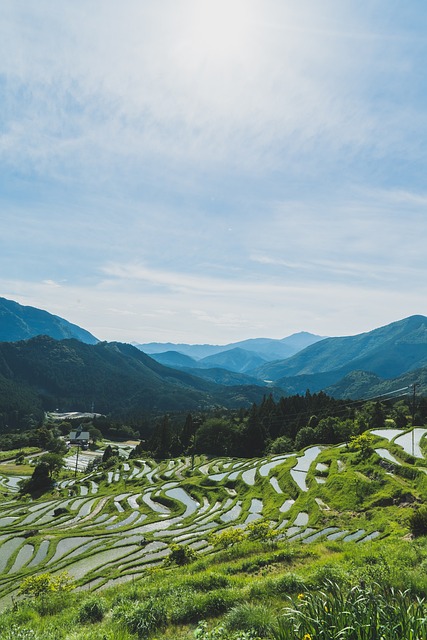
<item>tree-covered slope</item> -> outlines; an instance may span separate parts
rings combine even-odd
[[[221,353],[208,356],[199,361],[199,366],[203,366],[205,368],[221,368],[236,372],[237,373],[245,373],[258,367],[265,362],[265,359],[260,356],[256,353],[237,347]]]
[[[427,317],[416,315],[360,335],[325,339],[310,346],[288,359],[267,364],[256,370],[257,377],[274,381],[292,376],[309,375],[335,371],[342,377],[351,371],[358,370],[370,371],[384,378],[392,378],[404,373],[427,365]]]
[[[99,341],[92,334],[76,325],[71,323],[64,319],[40,309],[29,306],[24,306],[10,300],[4,298],[0,298],[0,341],[12,342],[29,339],[38,335],[47,335],[58,340],[70,338],[74,338],[88,344],[94,344]]]
[[[262,398],[264,390],[258,387],[223,387],[196,377],[190,374],[165,367],[131,345],[119,343],[99,343],[95,345],[88,345],[75,340],[57,341],[45,336],[40,336],[27,341],[12,343],[0,343],[0,375],[14,384],[23,385],[37,394],[46,409],[77,410],[84,411],[92,408],[101,413],[116,413],[203,409],[217,405],[230,407],[247,404]]]

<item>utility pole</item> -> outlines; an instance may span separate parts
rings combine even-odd
[[[414,383],[413,386],[412,410],[412,456],[414,456],[414,442],[415,416],[416,396],[416,383]]]
[[[77,444],[76,462],[75,469],[74,477],[76,478],[77,474],[78,467],[79,449],[79,444]]]

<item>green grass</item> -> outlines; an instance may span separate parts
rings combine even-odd
[[[0,599],[17,588],[24,577],[48,571],[53,573],[91,564],[91,569],[76,581],[77,590],[63,598],[60,593],[46,601],[19,602],[17,609],[0,615],[0,640],[5,633],[14,634],[14,640],[27,628],[43,639],[68,640],[151,637],[161,640],[194,638],[195,629],[203,618],[208,622],[197,631],[199,639],[246,640],[257,636],[271,639],[283,623],[277,622],[282,610],[291,603],[300,612],[299,594],[326,594],[332,583],[344,599],[362,583],[374,590],[376,583],[405,594],[407,609],[427,592],[427,546],[423,537],[409,541],[411,516],[427,497],[427,476],[407,457],[399,456],[403,464],[388,474],[376,453],[363,457],[347,448],[325,447],[307,473],[308,491],[300,491],[288,471],[297,463],[294,455],[270,472],[278,481],[283,493],[278,495],[268,479],[257,474],[255,486],[249,486],[241,479],[212,481],[199,468],[205,464],[209,475],[222,471],[232,472],[233,459],[208,460],[197,456],[194,468],[182,471],[184,481],[173,472],[182,462],[169,469],[167,460],[159,464],[151,484],[145,477],[125,481],[122,470],[119,482],[106,483],[107,474],[91,476],[99,486],[95,496],[90,492],[78,504],[95,499],[91,513],[101,504],[102,509],[93,517],[79,519],[70,502],[67,516],[38,524],[36,519],[24,527],[21,523],[39,502],[48,514],[61,501],[68,499],[68,488],[58,489],[28,503],[8,491],[4,498],[4,525],[0,533],[12,539],[31,529],[35,530],[8,559],[0,579]],[[370,543],[349,543],[324,539],[316,543],[290,543],[286,537],[286,528],[275,529],[284,518],[290,527],[301,512],[309,515],[308,526],[318,531],[331,526],[341,531],[379,532],[381,537]],[[125,520],[133,510],[124,496],[120,502],[124,510],[121,514],[114,505],[114,497],[122,493],[140,495],[150,490],[151,499],[167,506],[171,512],[163,517],[154,512],[138,497],[139,513],[147,518],[114,530],[94,521],[98,516],[115,517],[114,524]],[[171,551],[176,537],[180,545],[203,540],[203,548],[195,553],[195,562],[189,553],[180,567],[153,552],[153,558],[145,557],[145,546],[157,542],[164,544],[159,552]],[[35,567],[26,565],[16,574],[7,574],[24,543],[34,545],[35,552],[44,539],[51,543],[45,562]],[[251,540],[243,523],[254,498],[263,502],[262,526],[269,526],[273,536],[265,535],[259,540]],[[97,544],[79,555],[67,553],[56,563],[48,565],[60,540],[68,537],[82,537]],[[175,482],[200,504],[200,510],[183,520],[184,504],[167,496],[164,483]],[[242,502],[242,511],[239,519],[228,524],[221,520],[223,505],[229,499]],[[211,534],[236,530],[242,534],[224,538],[223,548],[210,548]],[[124,551],[125,555],[115,560],[105,553],[97,563],[97,553],[107,549]],[[281,513],[280,506],[291,497],[295,501],[288,513]],[[78,473],[76,486],[90,485],[85,473]],[[271,612],[275,620],[268,629],[260,624],[261,617],[270,619]],[[328,471],[316,471],[318,461],[328,465]],[[173,536],[160,526],[163,520],[175,532]],[[130,471],[143,463],[129,460]],[[74,472],[62,472],[61,479],[74,477]],[[315,478],[322,474],[327,480],[319,485]],[[380,445],[392,449],[388,442],[382,441]],[[156,469],[155,462],[149,461],[150,469]],[[259,467],[261,463],[255,459],[252,464]],[[144,606],[149,603],[152,615]]]
[[[261,543],[242,543],[239,547],[239,557],[231,560],[221,551],[211,557],[211,566],[206,566],[206,558],[182,567],[164,567],[152,571],[141,581],[92,595],[82,592],[61,593],[20,600],[15,607],[0,614],[0,640],[7,637],[64,640],[89,640],[107,638],[129,640],[143,638],[186,640],[193,638],[195,629],[203,619],[208,623],[200,628],[199,639],[263,638],[270,640],[302,640],[307,633],[313,638],[359,640],[417,640],[427,640],[427,608],[423,598],[426,592],[427,538],[412,543],[391,538],[385,542],[362,545],[351,543],[331,543],[314,545],[310,550],[300,544],[283,543],[274,551],[266,551]],[[410,636],[410,624],[418,635]],[[348,629],[347,635],[341,635],[344,627]]]

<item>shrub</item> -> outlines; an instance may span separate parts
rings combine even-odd
[[[348,572],[338,565],[332,564],[326,564],[316,569],[310,578],[310,586],[314,588],[321,587],[326,584],[333,583],[336,585],[349,585],[349,577]]]
[[[209,542],[216,548],[220,548],[224,549],[239,543],[245,539],[245,535],[241,529],[229,528],[217,533],[211,534],[209,537]]]
[[[267,543],[271,543],[274,538],[277,537],[277,532],[273,531],[267,521],[261,520],[254,522],[250,523],[247,528],[247,536],[249,540],[258,540]]]
[[[143,602],[137,602],[130,604],[123,604],[113,610],[113,620],[117,621],[125,626],[130,633],[136,634],[139,638],[144,638],[157,629],[164,627],[167,621],[166,609],[163,603],[157,599],[148,599]]]
[[[55,576],[49,573],[45,573],[28,577],[23,580],[20,586],[19,594],[31,597],[36,597],[48,594],[48,593],[67,592],[74,588],[73,587],[70,576],[65,571],[60,574]]]
[[[225,588],[230,586],[230,579],[226,576],[221,574],[213,573],[207,573],[200,576],[193,577],[187,580],[186,583],[187,586],[197,591],[209,591],[220,588]]]
[[[427,505],[423,505],[411,513],[409,521],[409,526],[412,534],[417,537],[427,534]]]
[[[241,595],[233,590],[227,590],[219,589],[204,593],[200,593],[182,590],[174,594],[173,602],[170,602],[171,608],[170,619],[173,624],[184,624],[198,621],[204,618],[215,617],[226,612],[237,603]]]
[[[238,630],[251,632],[263,636],[267,635],[273,623],[273,613],[266,605],[262,604],[242,603],[231,609],[227,614],[224,621],[226,628],[230,630]]]
[[[167,560],[169,563],[173,563],[180,566],[191,563],[195,560],[197,555],[194,549],[187,545],[171,544],[171,552]]]
[[[305,589],[306,585],[305,581],[296,574],[292,572],[289,572],[278,578],[269,581],[273,593],[279,595],[299,593]]]
[[[107,606],[105,600],[97,596],[93,596],[84,602],[81,606],[79,610],[77,619],[79,623],[83,624],[88,623],[94,623],[102,621],[104,617],[107,610]]]

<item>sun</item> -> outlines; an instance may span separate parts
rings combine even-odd
[[[250,46],[250,36],[253,23],[250,8],[250,3],[240,0],[198,0],[192,4],[192,9],[188,24],[190,42],[188,43],[196,56],[204,57],[212,61],[222,62],[226,60],[231,60],[244,54]]]

